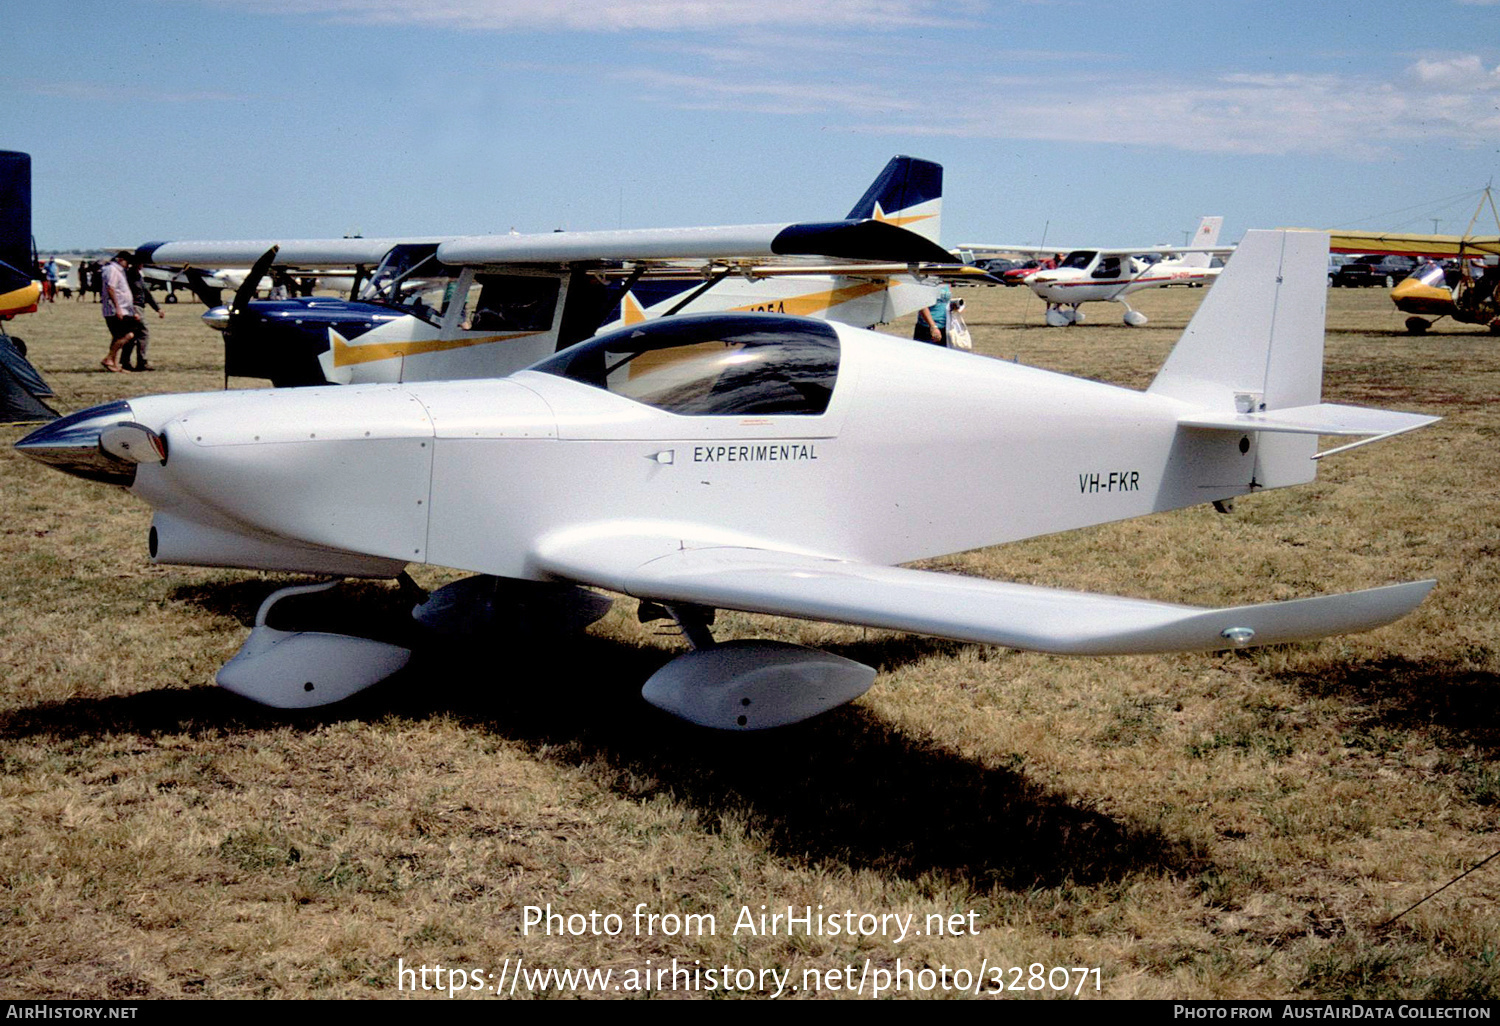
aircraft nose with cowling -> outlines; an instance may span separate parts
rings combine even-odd
[[[369,577],[398,577],[409,563],[431,563],[481,574],[435,593],[415,614],[437,630],[466,619],[462,608],[483,605],[505,618],[513,605],[555,601],[575,626],[602,614],[591,586],[631,595],[678,621],[693,650],[662,667],[642,689],[648,701],[699,724],[747,730],[795,722],[857,697],[874,679],[873,669],[817,650],[762,641],[715,642],[710,627],[716,607],[840,622],[1072,655],[1188,651],[1285,642],[1377,627],[1414,608],[1432,581],[1246,607],[1207,609],[902,569],[899,563],[1313,480],[1319,434],[1386,438],[1437,418],[1320,403],[1326,236],[1251,232],[1149,389],[1143,393],[823,321],[766,314],[681,316],[642,323],[585,341],[506,378],[147,397],[94,408],[30,434],[16,446],[24,453],[68,472],[127,486],[153,507],[153,557],[160,562]],[[272,595],[240,653],[218,674],[220,684],[274,706],[323,705],[383,679],[410,654],[393,645],[334,634],[279,632],[266,623]]]

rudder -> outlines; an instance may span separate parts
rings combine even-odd
[[[1249,413],[1312,405],[1321,401],[1328,234],[1320,232],[1284,231],[1252,231],[1246,233],[1147,392],[1179,399],[1208,411]],[[1260,487],[1278,487],[1314,479],[1317,436],[1263,434],[1258,437],[1255,479]]]
[[[0,150],[0,261],[24,273],[29,271],[34,264],[32,246],[31,157],[26,153]]]
[[[873,218],[898,225],[936,242],[939,238],[943,170],[941,164],[902,155],[892,158],[846,217],[851,220]]]

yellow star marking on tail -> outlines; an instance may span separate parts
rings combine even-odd
[[[505,335],[493,335],[448,339],[417,340],[359,345],[352,345],[334,329],[328,329],[333,352],[334,366],[349,366],[392,358],[447,351],[537,335],[542,332],[527,332]]]
[[[630,292],[626,292],[622,299],[621,318],[623,325],[627,326],[639,323],[647,319],[645,312],[638,300]]]
[[[878,200],[874,206],[873,220],[901,226],[930,218],[935,215],[911,215],[907,216],[887,215],[883,210]]]

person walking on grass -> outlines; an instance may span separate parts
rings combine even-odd
[[[121,373],[124,369],[119,361],[119,355],[124,346],[135,338],[135,327],[138,321],[129,283],[126,274],[126,267],[132,255],[126,251],[121,251],[101,267],[101,310],[111,337],[110,350],[100,364],[108,371]]]

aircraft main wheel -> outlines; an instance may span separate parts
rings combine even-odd
[[[1049,309],[1046,314],[1046,322],[1048,326],[1060,327],[1069,326],[1072,322],[1072,318],[1068,316],[1067,312],[1055,309]]]
[[[1124,314],[1124,322],[1127,326],[1136,327],[1144,326],[1148,321],[1147,317],[1138,311],[1130,310]]]
[[[169,294],[165,297],[164,302],[168,304],[174,304],[178,302],[178,299],[174,292],[174,294]]]
[[[17,336],[7,336],[12,344],[20,355],[24,358],[27,356],[27,345],[23,339]]]
[[[1423,318],[1414,316],[1406,319],[1405,324],[1409,333],[1416,335],[1420,335],[1425,334],[1431,323]]]

